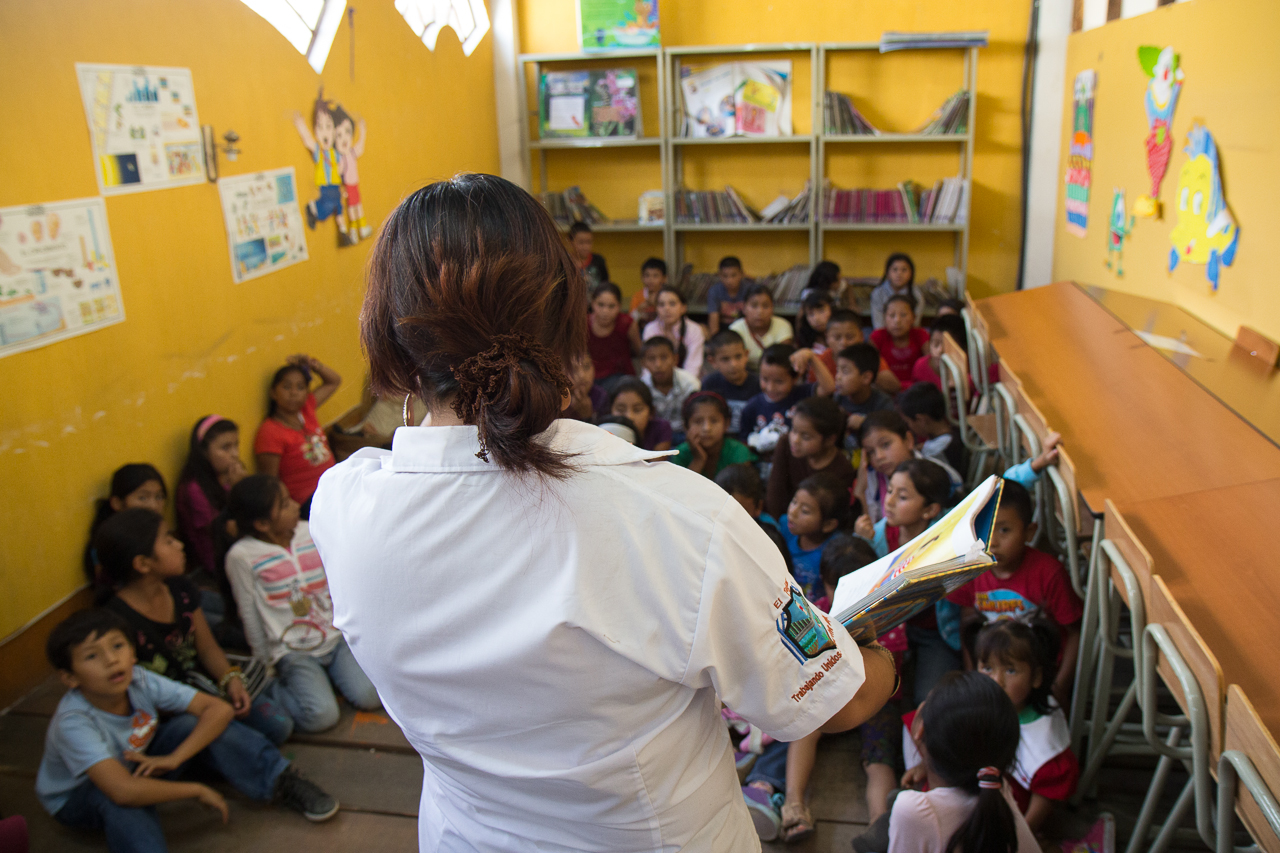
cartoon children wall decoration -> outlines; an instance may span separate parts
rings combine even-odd
[[[335,105],[334,113],[335,129],[335,145],[338,155],[346,206],[347,232],[352,244],[371,236],[372,228],[367,224],[360,195],[357,159],[363,155],[366,137],[366,126],[364,120],[355,122],[340,105]]]
[[[1172,151],[1172,119],[1185,75],[1180,66],[1180,56],[1170,47],[1143,46],[1138,48],[1139,61],[1144,71],[1150,79],[1145,92],[1144,103],[1150,130],[1145,142],[1148,173],[1151,180],[1150,194],[1140,196],[1135,202],[1134,211],[1137,216],[1159,219],[1162,215],[1159,197],[1160,185],[1166,172]]]
[[[1134,215],[1128,215],[1126,220],[1126,209],[1125,190],[1121,188],[1114,188],[1111,214],[1108,223],[1107,246],[1107,257],[1105,265],[1108,269],[1114,269],[1118,277],[1124,277],[1122,264],[1124,242],[1131,235],[1134,222]]]
[[[1238,245],[1239,229],[1225,201],[1216,144],[1210,132],[1201,124],[1194,124],[1188,135],[1188,143],[1184,150],[1189,158],[1180,171],[1176,188],[1177,222],[1170,235],[1172,245],[1169,256],[1170,274],[1182,261],[1206,265],[1205,275],[1216,292],[1222,267],[1233,263]]]
[[[356,245],[361,238],[371,237],[372,231],[366,220],[359,185],[357,159],[363,155],[366,130],[364,120],[356,121],[337,102],[325,100],[322,88],[313,106],[313,117],[310,129],[301,113],[294,113],[294,124],[304,145],[311,154],[315,168],[314,173],[318,196],[307,204],[305,209],[308,225],[313,231],[318,223],[332,217],[337,225],[339,247]]]

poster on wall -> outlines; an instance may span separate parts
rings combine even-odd
[[[314,231],[318,224],[332,217],[336,223],[338,247],[355,246],[362,239],[372,237],[372,227],[367,224],[359,182],[358,159],[364,155],[367,133],[364,119],[357,120],[336,101],[326,99],[322,87],[312,105],[310,126],[300,112],[294,112],[293,122],[303,144],[310,154],[314,168],[314,179],[317,195],[305,204],[307,226]]]
[[[1093,113],[1096,72],[1090,68],[1076,75],[1073,90],[1073,128],[1070,142],[1066,183],[1065,204],[1068,232],[1079,237],[1086,236],[1091,179]]]
[[[1140,195],[1134,205],[1134,214],[1139,217],[1161,219],[1162,213],[1159,197],[1160,186],[1166,173],[1172,150],[1172,118],[1185,77],[1180,65],[1180,57],[1170,45],[1163,48],[1144,46],[1138,48],[1138,58],[1143,71],[1149,78],[1144,97],[1144,106],[1149,128],[1145,143],[1147,167],[1151,183],[1149,195]]]
[[[1125,241],[1131,236],[1135,219],[1133,215],[1127,213],[1126,195],[1124,188],[1114,188],[1110,216],[1108,224],[1106,268],[1114,270],[1117,277],[1123,277],[1123,252]]]
[[[294,167],[287,167],[260,173],[222,178],[218,185],[229,245],[233,279],[238,283],[262,276],[299,262],[309,260],[302,216],[298,202]]]
[[[613,50],[656,48],[661,46],[658,16],[658,0],[577,0],[578,26],[581,49],[585,52],[605,52]]]
[[[203,149],[190,69],[77,63],[76,70],[89,128],[99,188],[104,196],[204,183]]]
[[[1218,288],[1222,267],[1233,264],[1239,241],[1239,228],[1226,204],[1216,143],[1204,125],[1194,124],[1188,135],[1188,142],[1184,150],[1189,159],[1181,168],[1176,189],[1177,223],[1169,234],[1172,244],[1169,257],[1170,274],[1181,262],[1206,265],[1205,274],[1215,293]]]
[[[121,322],[125,319],[103,198],[92,198],[0,209],[0,358]]]

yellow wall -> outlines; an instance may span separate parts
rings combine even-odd
[[[1166,7],[1069,37],[1064,134],[1071,133],[1071,82],[1079,70],[1094,68],[1098,76],[1094,121],[1094,152],[1088,231],[1084,239],[1067,234],[1060,195],[1055,242],[1054,277],[1112,288],[1178,304],[1233,338],[1240,323],[1249,324],[1273,338],[1280,338],[1280,292],[1268,247],[1280,226],[1280,141],[1276,133],[1280,93],[1280,57],[1274,47],[1280,36],[1280,6],[1272,0],[1198,0]],[[1242,231],[1234,264],[1222,270],[1218,292],[1213,294],[1203,266],[1184,263],[1168,274],[1169,234],[1177,221],[1175,193],[1179,171],[1187,159],[1182,150],[1194,119],[1204,122],[1217,143],[1227,203]],[[1137,61],[1136,48],[1146,44],[1176,48],[1186,76],[1173,121],[1174,149],[1161,191],[1165,212],[1163,221],[1139,219],[1124,249],[1122,278],[1104,267],[1108,223],[1114,187],[1126,188],[1129,203],[1149,190],[1144,143],[1148,128],[1142,103],[1147,79]],[[1064,141],[1059,174],[1065,175],[1068,150]]]
[[[127,320],[119,325],[0,360],[0,638],[17,629],[82,583],[79,560],[94,499],[105,494],[111,472],[123,462],[152,461],[173,481],[184,459],[186,438],[195,418],[214,410],[241,423],[241,454],[250,459],[253,433],[264,412],[266,381],[289,353],[311,352],[343,373],[345,385],[319,414],[329,420],[358,401],[364,370],[356,329],[367,246],[337,250],[332,221],[309,234],[310,261],[241,285],[233,284],[216,186],[209,184],[108,198],[106,203]],[[294,110],[308,111],[319,84],[369,125],[368,146],[359,166],[366,213],[376,225],[405,194],[424,183],[463,170],[498,171],[491,38],[465,59],[451,29],[442,34],[433,53],[417,40],[389,1],[356,5],[355,81],[349,77],[349,32],[344,22],[321,76],[269,24],[237,0],[46,0],[0,4],[0,79],[6,80],[6,121],[0,123],[1,207],[97,195],[87,127],[74,70],[74,62],[183,66],[193,70],[199,119],[221,133],[233,127],[243,138],[238,162],[220,161],[224,175],[294,165],[306,200],[311,162],[289,120]]]
[[[976,296],[1011,290],[1016,279],[1019,247],[1020,149],[1019,96],[1029,5],[1021,0],[893,0],[673,0],[660,5],[663,40],[667,46],[799,41],[876,41],[884,30],[937,30],[990,29],[992,45],[980,51],[969,284]],[[862,58],[841,56],[827,69],[832,89],[853,93],[857,104],[872,121],[889,130],[909,130],[924,122],[938,105],[961,85],[959,52]],[[687,151],[686,184],[693,189],[720,189],[729,182],[754,205],[762,206],[780,193],[797,194],[808,174],[803,145]],[[552,190],[579,182],[588,196],[609,215],[633,217],[637,185],[660,187],[657,150],[645,154],[646,161],[611,159],[615,153],[553,152],[548,168]],[[911,147],[876,145],[873,158],[839,149],[828,172],[840,187],[874,186],[887,189],[905,178],[925,182],[956,173],[958,145],[942,143]],[[950,235],[829,234],[827,256],[837,261],[848,275],[880,275],[886,254],[903,248],[916,258],[919,278],[941,277],[953,258]],[[807,261],[807,242],[802,232],[727,236],[700,234],[688,235],[688,256],[699,270],[712,269],[719,255],[740,254],[749,273],[763,273]],[[574,0],[522,0],[518,5],[520,49],[527,52],[576,50]],[[608,258],[612,275],[626,290],[638,287],[639,262],[648,254],[660,254],[661,240],[655,236],[597,235],[597,249]],[[792,55],[796,80],[793,109],[795,132],[809,132],[811,71],[807,55]],[[642,86],[642,104],[650,113],[656,105],[656,93],[647,98]],[[617,60],[626,63],[644,67],[642,60]]]

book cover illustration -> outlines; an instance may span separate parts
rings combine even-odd
[[[681,91],[684,101],[684,121],[683,136],[697,138],[715,138],[735,136],[757,136],[762,137],[789,136],[792,132],[791,109],[791,62],[787,60],[773,61],[731,62],[697,69],[682,67]]]
[[[588,71],[544,72],[539,79],[539,132],[542,139],[615,137],[634,138],[638,135],[639,115],[638,79],[634,68]]]
[[[654,48],[661,46],[657,0],[578,0],[577,6],[580,44],[583,52],[606,52],[612,50]]]

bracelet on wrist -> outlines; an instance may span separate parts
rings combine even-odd
[[[234,679],[240,680],[243,686],[243,673],[239,666],[230,666],[218,682],[218,687],[221,693],[225,696],[229,682]]]

